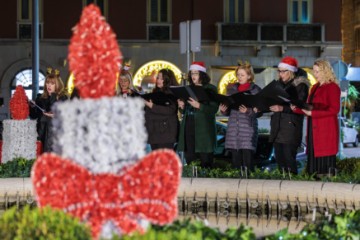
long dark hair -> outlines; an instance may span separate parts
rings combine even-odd
[[[163,87],[161,88],[159,88],[156,86],[153,91],[155,92],[158,91],[169,92],[170,90],[169,91],[170,86],[178,86],[178,82],[177,81],[174,73],[172,70],[165,68],[163,69],[161,69],[158,74],[161,73],[163,78]]]
[[[199,72],[199,79],[201,84],[204,85],[210,83],[211,80],[208,74],[204,72],[200,71]],[[189,71],[188,76],[188,80],[190,84],[194,84],[191,77],[191,71]]]

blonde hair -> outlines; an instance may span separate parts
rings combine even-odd
[[[238,67],[235,70],[235,76],[236,76],[238,71],[242,69],[243,70],[247,73],[250,77],[248,81],[249,82],[254,82],[255,80],[255,76],[253,68],[250,63],[246,62],[244,63],[240,63]]]
[[[126,73],[121,73],[119,77],[118,84],[116,91],[116,95],[122,94],[120,93],[122,92],[121,85],[121,81],[124,80],[128,82],[129,82],[128,90],[129,88],[131,91],[132,85],[132,79],[130,74]]]
[[[327,60],[319,59],[320,60],[316,60],[314,63],[315,66],[319,66],[318,67],[321,74],[324,79],[324,83],[329,83],[333,82],[338,84],[338,81],[336,76],[331,65]]]

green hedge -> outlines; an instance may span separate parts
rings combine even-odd
[[[31,209],[28,205],[21,210],[17,210],[16,208],[12,208],[4,212],[0,219],[0,239],[3,240],[36,240],[34,239],[53,240],[57,239],[66,240],[86,240],[91,238],[90,230],[86,225],[81,223],[76,219],[60,210],[54,210],[49,207]]]
[[[211,169],[203,168],[199,167],[199,162],[195,161],[192,165],[188,165],[183,167],[182,177],[193,177],[194,168],[196,165],[197,173],[196,177],[217,178],[238,178],[261,179],[268,179],[310,181],[320,180],[313,175],[308,175],[304,173],[301,173],[297,175],[291,175],[288,173],[284,173],[277,170],[270,171],[257,169],[247,175],[240,170],[231,168],[231,166],[226,160],[215,160],[215,168]],[[322,181],[355,183],[360,183],[360,158],[350,158],[337,161],[338,175],[331,177],[322,177]],[[27,160],[23,158],[17,158],[4,164],[0,164],[0,178],[21,177],[30,177],[31,168],[35,160]]]
[[[189,165],[183,167],[182,177],[193,177],[195,176],[201,178],[237,178],[260,179],[285,180],[310,181],[315,181],[319,180],[315,175],[309,175],[304,172],[297,175],[293,175],[289,173],[280,172],[279,170],[267,171],[269,170],[263,170],[256,168],[255,171],[251,172],[246,175],[245,172],[240,170],[231,168],[229,163],[228,165],[225,160],[215,160],[215,164],[216,168],[211,169],[207,168],[203,168],[199,166],[199,162],[197,161]],[[333,182],[360,183],[360,158],[348,158],[350,159],[338,160],[337,164],[338,174],[335,176],[324,176],[319,179],[323,181]]]
[[[30,175],[32,166],[35,161],[35,159],[29,160],[22,158],[16,158],[11,161],[9,161],[3,164],[0,164],[0,178],[22,177],[29,177]]]

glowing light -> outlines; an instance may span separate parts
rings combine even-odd
[[[160,60],[156,60],[147,63],[143,65],[138,69],[133,78],[133,85],[136,86],[141,86],[142,80],[146,77],[152,76],[154,72],[158,73],[157,72],[162,69],[167,68],[173,71],[177,80],[177,81],[180,85],[182,76],[181,71],[181,70],[173,64],[169,62]]]
[[[235,71],[233,70],[232,70],[223,75],[223,76],[220,80],[218,84],[218,91],[221,95],[222,94],[226,95],[226,89],[228,85],[228,84],[232,83],[236,83],[237,81],[237,79],[235,75]]]
[[[315,78],[312,73],[312,69],[310,68],[303,68],[307,73],[307,75],[311,85],[313,85],[317,82]]]
[[[74,89],[74,82],[75,78],[73,73],[71,73],[68,79],[66,86],[67,91],[69,95],[71,95]]]

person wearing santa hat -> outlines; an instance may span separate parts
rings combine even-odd
[[[270,106],[270,111],[273,112],[270,123],[271,128],[269,141],[273,142],[275,153],[275,158],[278,164],[279,169],[282,170],[289,171],[294,174],[297,174],[297,167],[296,158],[297,150],[301,143],[302,139],[303,126],[304,116],[293,112],[289,104],[277,105]],[[298,68],[298,63],[296,59],[292,57],[284,57],[278,65],[279,81],[279,85],[288,92],[292,99],[295,99],[305,103],[308,96],[309,86],[309,80],[303,76],[297,76]]]
[[[212,167],[213,163],[213,154],[216,142],[216,129],[215,114],[217,113],[219,105],[216,101],[199,102],[190,97],[187,101],[179,100],[178,101],[180,112],[183,113],[183,118],[181,122],[177,150],[184,152],[186,161],[188,164],[200,157],[202,167]],[[202,86],[207,91],[217,93],[216,87],[210,83],[210,78],[206,72],[206,68],[203,62],[193,62],[190,67],[190,70],[188,74],[188,80],[191,85]]]

